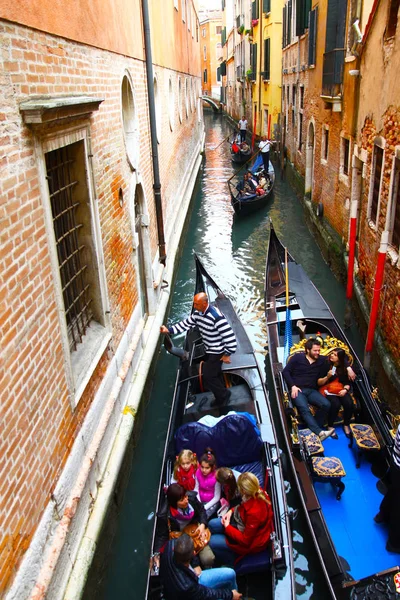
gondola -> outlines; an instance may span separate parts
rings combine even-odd
[[[230,147],[231,159],[232,161],[237,164],[241,164],[241,165],[247,162],[250,158],[252,154],[252,151],[250,146],[246,151],[240,149],[237,153],[233,152],[232,147],[232,143]]]
[[[228,182],[231,198],[231,203],[236,215],[241,216],[246,216],[258,210],[267,204],[272,195],[275,181],[275,172],[271,160],[269,163],[269,170],[268,174],[270,179],[268,188],[264,194],[260,195],[255,194],[242,196],[239,192],[234,184],[239,178],[235,176]],[[262,164],[261,156],[259,155],[254,166],[252,167],[251,171],[256,174],[262,170],[260,163]]]
[[[231,357],[231,364],[223,364],[224,381],[231,392],[228,404],[224,405],[223,414],[234,410],[214,427],[208,428],[197,421],[206,415],[220,416],[220,411],[213,405],[214,395],[202,388],[201,367],[204,355],[204,348],[197,328],[187,332],[183,350],[173,347],[170,337],[165,336],[164,345],[168,352],[180,358],[162,466],[152,546],[153,550],[157,526],[157,517],[165,503],[165,488],[170,484],[174,460],[182,445],[200,454],[204,452],[204,434],[208,443],[216,451],[218,466],[228,466],[242,472],[250,470],[256,474],[269,493],[274,509],[274,532],[269,549],[263,555],[253,555],[239,561],[236,568],[239,587],[246,586],[246,595],[255,589],[259,591],[259,598],[284,598],[288,600],[295,598],[295,587],[291,532],[281,462],[281,457],[266,391],[258,364],[248,336],[230,301],[206,272],[198,257],[195,255],[196,271],[196,281],[194,293],[206,292],[210,302],[221,310],[234,330],[238,342],[237,351]],[[150,568],[148,578],[147,599],[160,600],[162,592],[159,575]]]
[[[361,364],[328,306],[301,266],[287,253],[285,269],[285,249],[279,240],[271,224],[266,270],[265,293],[265,308],[268,336],[268,353],[279,411],[290,462],[308,525],[332,598],[386,598],[396,598],[394,578],[399,570],[400,556],[386,551],[387,529],[373,520],[382,499],[398,418],[390,414],[373,389]],[[334,348],[343,348],[356,375],[353,387],[354,415],[349,440],[338,423],[336,427],[337,439],[328,438],[318,445],[319,438],[301,423],[282,375],[282,368],[294,353],[303,351],[305,340],[310,337],[317,337],[322,344],[321,355],[327,355]]]

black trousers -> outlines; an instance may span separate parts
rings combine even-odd
[[[221,360],[222,354],[208,354],[205,362],[203,366],[203,379],[205,388],[206,388],[214,394],[217,404],[223,404],[229,394],[225,386],[222,371],[222,362]]]
[[[353,401],[349,393],[343,397],[337,396],[327,396],[331,404],[328,414],[328,426],[332,427],[337,416],[341,405],[343,407],[343,424],[349,426],[352,415],[353,407]]]
[[[269,151],[267,152],[261,152],[265,173],[268,174],[269,166],[269,155],[270,155]]]
[[[241,143],[245,141],[246,139],[246,130],[242,129],[240,129],[240,141]]]
[[[382,501],[379,509],[382,514],[384,520],[388,525],[389,534],[388,539],[389,543],[396,548],[400,548],[400,527],[399,510],[400,488],[400,468],[393,463],[391,466],[390,471],[391,482],[389,486],[386,494]]]

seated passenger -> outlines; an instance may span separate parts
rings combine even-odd
[[[175,537],[174,532],[182,532],[187,525],[192,524],[198,524],[196,532],[200,536],[204,535],[208,523],[206,512],[195,492],[186,492],[182,486],[174,482],[168,487],[166,496],[167,502],[162,508],[158,515],[154,544],[154,553],[160,553],[170,538]],[[203,567],[212,567],[214,560],[214,555],[208,543],[199,553],[198,556]]]
[[[240,184],[238,184],[237,188],[241,197],[243,196],[250,195],[254,196],[257,185],[257,183],[254,183],[251,177],[249,172],[246,172],[243,177],[243,182]],[[240,190],[239,188],[240,185]]]
[[[271,502],[267,494],[260,488],[258,479],[254,474],[247,472],[240,475],[237,482],[238,488],[242,498],[241,504],[230,510],[220,519],[214,519],[208,524],[212,534],[210,541],[210,546],[215,554],[216,560],[222,564],[233,565],[238,558],[250,554],[254,554],[265,550],[270,541],[270,537],[273,530],[273,514]]]
[[[245,153],[249,151],[250,150],[250,146],[245,141],[241,143],[240,147],[243,153],[244,151]]]
[[[231,149],[232,147],[232,152],[236,154],[239,153],[240,149],[235,140],[232,144]]]
[[[353,409],[353,401],[349,392],[351,391],[351,384],[347,370],[348,364],[346,353],[343,349],[335,349],[330,353],[320,374],[321,378],[317,381],[320,386],[319,391],[323,395],[328,392],[327,397],[331,405],[328,414],[328,428],[333,430],[332,437],[337,438],[337,434],[334,430],[334,423],[337,417],[340,407],[343,406],[343,431],[348,438],[351,432],[349,427]]]
[[[173,483],[178,483],[187,491],[198,491],[198,483],[196,477],[196,473],[198,466],[196,455],[190,450],[184,449],[180,453],[176,458],[174,466],[173,475],[171,481]]]
[[[216,477],[216,458],[211,448],[206,448],[205,452],[200,459],[200,464],[196,472],[196,477],[198,485],[198,495],[206,511],[208,519],[218,511],[221,495],[221,486]]]
[[[220,484],[223,497],[220,499],[221,508],[218,512],[218,516],[223,516],[230,509],[241,503],[241,497],[237,485],[235,472],[238,476],[241,474],[226,467],[221,467],[216,472],[216,479]]]
[[[194,554],[194,545],[192,539],[184,533],[179,539],[169,541],[161,557],[160,575],[164,588],[164,597],[168,600],[238,600],[243,597],[237,590],[236,575],[234,570],[230,568],[219,568],[202,571],[200,567],[192,568],[191,564]]]

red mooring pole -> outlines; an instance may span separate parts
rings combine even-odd
[[[364,365],[368,369],[370,365],[370,354],[373,348],[374,338],[381,293],[384,274],[389,235],[389,231],[382,231],[381,240],[378,256],[373,293],[367,337],[365,350]]]
[[[348,275],[347,279],[346,298],[350,301],[353,295],[354,273],[355,252],[356,242],[357,218],[358,201],[352,201],[351,206],[350,226],[349,241]]]
[[[254,118],[253,129],[252,138],[252,142],[251,147],[252,145],[252,151],[254,151],[254,144],[256,132],[257,117],[257,113],[255,111]]]

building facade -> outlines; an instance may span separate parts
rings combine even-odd
[[[200,56],[202,75],[202,94],[221,101],[221,94],[222,80],[220,64],[222,61],[222,47],[221,42],[222,20],[221,11],[209,11],[199,14],[201,42],[200,45]]]
[[[95,515],[100,495],[106,506],[133,423],[168,301],[168,288],[162,292],[163,280],[170,281],[179,240],[201,158],[204,136],[201,100],[199,19],[193,2],[162,2],[83,2],[72,11],[69,3],[63,0],[56,6],[34,0],[17,4],[1,3],[1,49],[2,75],[0,123],[3,152],[0,160],[1,232],[1,315],[0,410],[4,426],[0,441],[0,570],[0,596],[10,599],[63,597],[73,568],[84,563],[78,558],[90,514]],[[151,36],[145,41],[143,23],[147,7]]]

